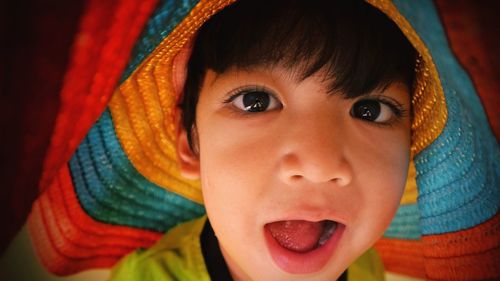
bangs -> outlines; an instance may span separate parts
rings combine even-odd
[[[206,69],[211,69],[220,74],[232,67],[245,69],[256,66],[282,66],[291,70],[302,80],[322,70],[325,74],[324,78],[330,92],[339,92],[349,99],[371,92],[376,89],[383,89],[393,82],[400,81],[411,87],[413,83],[416,52],[397,26],[382,13],[368,4],[358,0],[330,1],[275,0],[271,1],[253,0],[241,0],[228,7],[212,18],[199,30],[189,68],[194,65],[199,68],[198,74],[203,76]]]
[[[193,152],[192,131],[196,118],[196,108],[203,80],[208,68],[220,74],[232,67],[243,69],[259,66],[283,66],[301,81],[321,70],[329,93],[340,93],[346,98],[354,98],[379,89],[383,90],[393,82],[403,82],[412,91],[415,72],[416,52],[397,26],[382,13],[375,8],[360,0],[316,0],[312,1],[298,0],[239,0],[212,17],[199,29],[188,65],[187,76],[181,103],[183,127],[187,130],[188,141]]]

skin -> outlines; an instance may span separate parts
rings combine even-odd
[[[192,153],[187,143],[186,132],[181,129],[178,136],[178,148],[181,170],[187,178],[200,178],[208,217],[219,240],[223,255],[235,280],[331,280],[338,277],[352,262],[374,244],[388,226],[398,207],[407,176],[410,145],[410,104],[408,88],[400,83],[393,83],[382,92],[376,91],[355,99],[345,99],[338,93],[328,94],[321,71],[300,82],[291,71],[278,67],[257,67],[245,70],[231,69],[218,75],[209,69],[203,84],[197,109],[195,144],[200,153]],[[328,219],[338,221],[345,225],[345,230],[328,262],[321,269],[303,274],[295,274],[284,271],[272,258],[264,238],[264,224],[286,219],[301,219],[313,221]],[[268,112],[248,113],[240,108],[237,99],[227,103],[228,96],[241,86],[256,86],[268,88],[277,98],[277,103]],[[383,107],[385,116],[390,116],[389,120],[383,123],[370,122],[353,117],[350,112],[356,101],[367,98],[380,97],[399,103],[407,113],[397,118],[387,107]]]

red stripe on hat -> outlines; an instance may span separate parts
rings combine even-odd
[[[421,278],[425,278],[425,269],[423,251],[423,243],[419,240],[409,240],[397,239],[381,238],[374,246],[381,257],[384,264],[385,269],[389,271]]]
[[[51,272],[58,275],[69,275],[86,269],[111,267],[123,256],[140,247],[145,248],[149,247],[161,237],[162,233],[153,232],[129,227],[106,224],[96,221],[84,212],[74,190],[68,166],[64,166],[53,183],[37,200],[34,204],[28,222],[30,234],[36,252],[45,267]]]
[[[425,259],[425,266],[427,278],[433,280],[500,280],[500,214],[498,211],[495,216],[483,223],[467,230],[444,234],[424,236],[423,239],[424,246],[423,251]]]
[[[436,235],[423,236],[421,240],[407,240],[382,238],[374,245],[383,261],[385,268],[389,271],[432,280],[500,280],[500,224],[500,213],[497,212],[495,216],[483,223],[472,228],[456,232]]]
[[[157,0],[145,0],[141,1],[129,0],[114,0],[110,1],[90,0],[81,22],[80,30],[75,39],[68,70],[65,77],[61,95],[61,104],[50,146],[46,156],[40,186],[42,192],[49,186],[60,168],[65,165],[92,125],[103,112],[123,72],[133,47],[145,24],[156,5]]]

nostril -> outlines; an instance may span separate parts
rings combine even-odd
[[[352,174],[351,168],[348,161],[343,158],[343,155],[329,157],[326,159],[320,159],[322,156],[316,153],[316,156],[312,156],[304,152],[300,153],[290,152],[291,153],[284,154],[280,160],[278,170],[279,168],[279,176],[282,181],[289,183],[293,183],[297,184],[305,181],[313,183],[329,183],[341,186],[348,185],[351,180]],[[334,159],[337,157],[342,157],[339,159]]]
[[[345,186],[349,184],[350,180],[350,176],[349,175],[345,175],[342,177],[336,178],[329,180],[335,183],[340,186]]]

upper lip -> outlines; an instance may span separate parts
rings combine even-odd
[[[330,220],[346,225],[347,221],[346,217],[341,214],[328,208],[306,207],[298,207],[289,212],[285,212],[278,215],[270,219],[267,223],[277,222],[278,221],[299,220],[315,222],[326,220]]]

